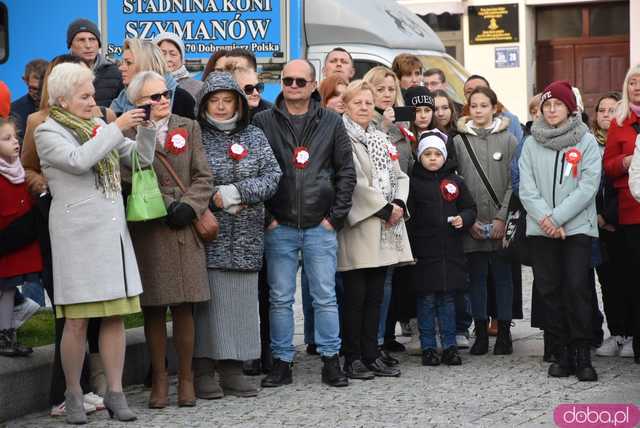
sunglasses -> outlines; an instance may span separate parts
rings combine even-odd
[[[154,102],[159,102],[163,96],[166,100],[171,100],[171,95],[172,95],[170,90],[166,90],[166,91],[159,93],[153,94],[148,96],[148,98]]]
[[[252,95],[256,89],[259,94],[263,92],[264,88],[264,84],[261,82],[254,85],[248,84],[243,87],[243,90],[246,95]]]
[[[282,77],[282,82],[285,86],[289,87],[293,85],[294,81],[295,82],[297,87],[301,88],[305,87],[307,83],[311,83],[311,81],[307,81],[306,79],[302,78],[284,77],[283,79]]]

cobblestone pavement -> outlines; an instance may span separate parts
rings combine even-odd
[[[402,376],[396,379],[377,378],[371,381],[352,381],[348,388],[330,388],[320,382],[320,358],[306,355],[302,342],[302,324],[300,303],[296,306],[296,341],[298,345],[293,384],[285,387],[262,390],[257,398],[226,398],[212,401],[198,400],[196,408],[176,408],[175,383],[171,389],[172,406],[161,411],[146,409],[148,391],[141,386],[128,387],[129,402],[137,413],[139,421],[125,425],[110,421],[106,412],[99,412],[89,416],[90,426],[99,427],[123,426],[132,427],[187,427],[240,426],[244,427],[309,426],[317,427],[406,426],[434,427],[439,426],[497,427],[526,426],[553,426],[553,409],[561,403],[640,403],[640,366],[633,363],[633,359],[593,357],[600,379],[597,383],[580,383],[575,378],[555,379],[546,377],[547,364],[542,362],[542,336],[539,330],[530,328],[528,319],[517,321],[513,329],[514,354],[510,356],[470,356],[467,351],[462,351],[463,365],[458,367],[442,366],[431,368],[421,366],[419,357],[400,355]],[[9,427],[64,426],[64,419],[51,419],[43,412],[10,422]],[[525,269],[523,292],[525,316],[530,314],[531,273]]]

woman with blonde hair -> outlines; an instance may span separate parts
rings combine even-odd
[[[640,134],[640,63],[629,69],[623,84],[622,97],[617,107],[615,118],[610,123],[605,146],[603,164],[605,174],[612,182],[617,194],[618,208],[618,221],[625,238],[625,243],[631,260],[637,260],[640,255],[640,205],[638,201],[640,194],[638,183],[640,182],[640,169],[636,166],[638,161],[634,153],[636,151],[638,135]],[[640,364],[640,288],[628,283],[626,289],[626,300],[633,302],[633,341],[632,346],[635,362]]]
[[[194,120],[195,100],[186,90],[178,86],[178,83],[171,73],[160,48],[151,42],[134,38],[128,38],[124,42],[122,59],[119,67],[125,87],[118,96],[112,101],[110,108],[118,115],[135,107],[128,98],[126,88],[136,75],[143,71],[153,71],[163,76],[170,93],[171,113]]]

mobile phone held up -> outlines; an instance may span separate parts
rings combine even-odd
[[[400,106],[398,107],[393,107],[394,112],[395,116],[395,122],[411,122],[415,121],[416,111],[414,106]]]
[[[146,121],[150,120],[150,116],[152,104],[146,104],[139,107],[139,108],[143,109],[145,114],[143,120]]]

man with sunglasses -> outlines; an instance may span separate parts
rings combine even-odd
[[[24,136],[24,131],[26,127],[26,122],[29,115],[39,109],[41,93],[41,89],[42,80],[48,64],[47,60],[39,59],[35,59],[26,64],[23,80],[28,88],[28,93],[14,101],[11,105],[11,115],[15,120],[19,140],[21,144]]]
[[[323,360],[322,381],[331,386],[348,386],[348,381],[340,367],[338,353],[340,349],[339,322],[335,290],[337,247],[336,231],[341,227],[351,207],[351,197],[356,181],[350,141],[340,117],[336,113],[320,107],[314,67],[307,60],[292,60],[282,70],[282,92],[277,98],[274,107],[255,116],[253,123],[264,131],[283,172],[276,195],[266,203],[266,217],[265,250],[270,299],[271,348],[274,360],[271,372],[262,381],[262,387],[278,387],[292,382],[291,366],[295,352],[293,344],[294,325],[293,306],[296,285],[296,276],[301,252],[313,302],[315,322],[315,342]]]
[[[261,95],[264,90],[264,84],[258,80],[258,76],[255,70],[248,68],[236,68],[233,72],[234,78],[247,97],[249,108],[250,121],[257,113],[272,108],[273,104],[263,99]]]

